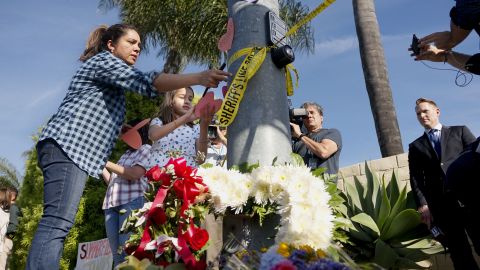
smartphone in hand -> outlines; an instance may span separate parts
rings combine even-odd
[[[418,55],[420,54],[419,41],[419,40],[415,34],[413,34],[412,40],[411,47],[410,47],[414,55]]]

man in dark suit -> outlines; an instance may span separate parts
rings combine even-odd
[[[443,126],[439,121],[440,110],[434,101],[420,97],[416,102],[415,109],[418,121],[425,129],[425,133],[409,145],[409,158],[410,182],[422,221],[430,228],[439,228],[446,238],[446,245],[448,246],[455,269],[460,270],[479,269],[473,257],[465,230],[463,219],[465,218],[462,214],[464,210],[458,202],[445,190],[446,173],[449,166],[459,155],[465,147],[475,141],[475,137],[466,126]]]

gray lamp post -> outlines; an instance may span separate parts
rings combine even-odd
[[[258,162],[263,165],[270,165],[275,157],[279,165],[290,161],[291,146],[288,113],[288,103],[286,93],[285,78],[284,71],[273,64],[269,52],[262,65],[255,75],[249,82],[235,119],[228,129],[228,151],[227,155],[228,167],[246,162],[251,164]],[[279,5],[277,0],[260,0],[255,3],[239,0],[228,0],[229,15],[234,21],[235,31],[233,43],[229,53],[230,56],[237,51],[246,47],[259,46],[263,47],[267,45],[267,24],[266,17],[268,11],[279,12]],[[241,64],[243,57],[232,64],[228,69],[234,75]]]
[[[262,165],[270,165],[276,157],[278,165],[290,161],[291,147],[291,140],[288,111],[288,105],[284,70],[276,67],[273,63],[269,53],[258,71],[249,82],[235,119],[228,129],[228,148],[227,157],[228,167],[246,162],[250,164],[258,162]],[[241,49],[254,46],[266,47],[267,43],[267,12],[272,11],[278,15],[279,7],[278,0],[260,0],[253,4],[247,1],[235,0],[228,0],[229,16],[234,19],[235,32],[232,47],[229,53],[231,55]],[[224,241],[226,241],[229,233],[233,233],[242,245],[250,249],[258,249],[272,245],[275,234],[275,228],[279,223],[279,216],[272,216],[264,220],[262,228],[256,220],[239,216],[226,216],[224,220]],[[241,58],[229,67],[229,72],[235,74],[241,64]]]

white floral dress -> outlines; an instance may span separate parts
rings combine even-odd
[[[196,158],[196,152],[195,141],[199,138],[200,130],[198,124],[191,127],[187,125],[182,125],[171,132],[166,136],[154,142],[152,146],[148,164],[150,168],[156,165],[164,166],[172,156],[173,153],[185,158],[188,166],[196,166],[195,156]],[[163,126],[163,122],[158,118],[154,118],[151,122],[150,126]]]

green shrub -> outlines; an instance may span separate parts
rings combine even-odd
[[[342,213],[351,220],[353,226],[347,231],[350,240],[344,245],[356,262],[372,262],[388,269],[425,269],[419,262],[429,259],[430,255],[442,251],[442,246],[430,239],[430,234],[426,228],[421,222],[419,213],[415,209],[415,204],[412,193],[405,186],[400,190],[399,184],[394,173],[387,186],[384,177],[380,183],[377,177],[369,168],[365,163],[366,173],[366,186],[362,185],[356,177],[353,184],[345,182],[345,191],[343,195],[347,203]]]

